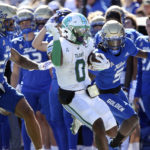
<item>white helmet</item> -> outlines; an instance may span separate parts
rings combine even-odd
[[[62,36],[66,38],[68,40],[73,42],[77,44],[82,44],[80,43],[86,42],[87,39],[90,34],[90,26],[87,19],[86,18],[86,17],[79,13],[71,13],[69,14],[63,19],[62,24]]]

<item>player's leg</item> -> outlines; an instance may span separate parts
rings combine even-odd
[[[70,130],[73,119],[71,116],[71,114],[66,111],[67,110],[63,109],[64,111],[63,112],[64,116],[64,120],[66,127],[67,131],[68,145],[68,149],[71,150],[76,150],[77,148],[78,134],[74,135],[72,134],[71,130]]]
[[[14,113],[18,116],[24,119],[26,124],[26,126],[28,133],[32,140],[36,148],[37,149],[38,149],[42,148],[41,135],[39,126],[34,114],[33,110],[32,109],[22,94],[19,93],[13,88],[5,82],[3,85],[5,90],[5,93],[1,95],[0,107],[4,108],[6,110]]]
[[[39,125],[34,114],[34,112],[28,103],[23,97],[17,104],[15,110],[15,114],[20,117],[24,119],[27,131],[28,134],[33,142],[34,145],[36,149],[41,149],[42,147],[41,133],[40,130]]]
[[[49,98],[50,110],[50,117],[52,128],[57,144],[59,148],[59,150],[64,150],[68,149],[68,143],[67,134],[67,130],[64,122],[63,109],[63,108],[58,99],[58,84],[56,79],[53,79],[52,82],[50,91],[49,95],[50,94]]]
[[[23,93],[32,109],[34,110],[35,113],[38,107],[38,99],[36,93],[28,92],[23,92]],[[22,134],[24,145],[24,149],[26,150],[30,150],[31,145],[31,141],[29,136],[28,135],[26,128],[25,122],[26,121],[22,120]],[[41,128],[40,129],[41,131]]]
[[[129,144],[129,148],[127,149],[131,150],[135,150],[133,149],[140,150],[140,127],[138,124],[135,129],[132,133],[130,137]]]
[[[41,131],[42,137],[42,142],[44,146],[44,148],[49,149],[50,149],[51,145],[50,134],[49,129],[49,125],[44,115],[39,111],[36,112],[36,117],[39,123]]]
[[[102,99],[107,103],[110,109],[115,117],[115,118],[120,125],[121,123],[121,125],[116,137],[115,138],[111,143],[112,145],[110,146],[115,147],[121,144],[122,141],[125,140],[126,137],[129,136],[136,126],[138,122],[138,117],[137,115],[130,105],[128,104],[127,99],[123,92],[121,91],[117,94],[101,94],[100,97]]]
[[[1,138],[1,142],[3,149],[9,149],[10,135],[10,129],[8,119],[8,117],[0,114],[0,129],[1,133],[0,131],[1,135],[0,134]]]
[[[97,146],[98,149],[108,150],[108,145],[107,140],[105,136],[105,129],[103,121],[100,117],[100,115],[96,112],[95,111],[87,101],[87,98],[90,103],[93,99],[89,98],[85,92],[83,91],[79,91],[81,92],[76,92],[74,97],[69,105],[64,105],[65,109],[73,115],[78,119],[84,124],[86,125],[94,131],[95,142]],[[103,107],[103,104],[100,106]],[[114,115],[110,116],[113,117],[113,116]],[[107,106],[106,103],[105,105]],[[109,108],[108,110],[110,111]],[[116,126],[116,121],[115,124]],[[86,102],[85,100],[86,98]]]
[[[93,133],[90,129],[85,126],[82,126],[82,137],[83,145],[83,149],[87,150],[91,150],[93,142]]]
[[[4,120],[2,126],[2,137],[3,141],[2,139],[3,147],[3,148],[7,150],[8,148],[9,150],[10,143],[9,145],[10,141],[10,135],[11,137],[10,132],[10,128],[8,120],[8,117],[6,116],[4,116]]]
[[[54,137],[51,131],[50,122],[50,113],[49,98],[49,90],[45,92],[39,94],[40,106],[40,111],[37,112],[36,115],[39,121],[39,123],[41,127],[42,134],[44,147],[47,149],[50,149],[51,144],[56,146],[55,138]]]
[[[143,96],[142,99],[143,105],[144,103],[145,112],[149,120],[150,120],[150,104],[149,99],[150,101],[150,95],[145,95],[147,96]]]

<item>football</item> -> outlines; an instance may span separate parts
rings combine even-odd
[[[92,53],[91,56],[91,61],[94,62],[102,62],[99,60],[103,59],[100,53]]]

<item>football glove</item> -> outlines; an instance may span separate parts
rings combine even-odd
[[[53,65],[51,61],[49,60],[50,61],[43,62],[39,64],[38,65],[39,70],[47,70],[53,67]]]
[[[110,63],[108,59],[106,58],[104,54],[100,53],[95,53],[95,57],[96,55],[95,60],[96,58],[97,62],[93,61],[91,61],[91,65],[93,69],[91,70],[98,71],[99,71],[107,69],[110,67]]]

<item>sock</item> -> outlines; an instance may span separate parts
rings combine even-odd
[[[56,146],[51,146],[51,150],[58,150],[58,147]]]
[[[128,149],[129,150],[140,150],[140,146],[139,142],[134,142],[136,143],[130,143]]]
[[[134,144],[133,142],[133,150],[140,150],[140,146],[139,142],[135,142]]]
[[[77,150],[83,150],[83,146],[81,145],[77,145]]]
[[[92,146],[84,146],[83,145],[82,150],[92,150]]]
[[[122,141],[125,137],[126,136],[122,135],[119,131],[117,135],[110,143],[110,146],[114,148],[115,147],[117,147],[121,145]]]
[[[93,145],[91,150],[99,150],[94,146]]]
[[[121,150],[127,150],[129,145],[129,135],[126,140],[121,144]]]
[[[133,150],[133,143],[130,143],[128,149],[129,150]]]

